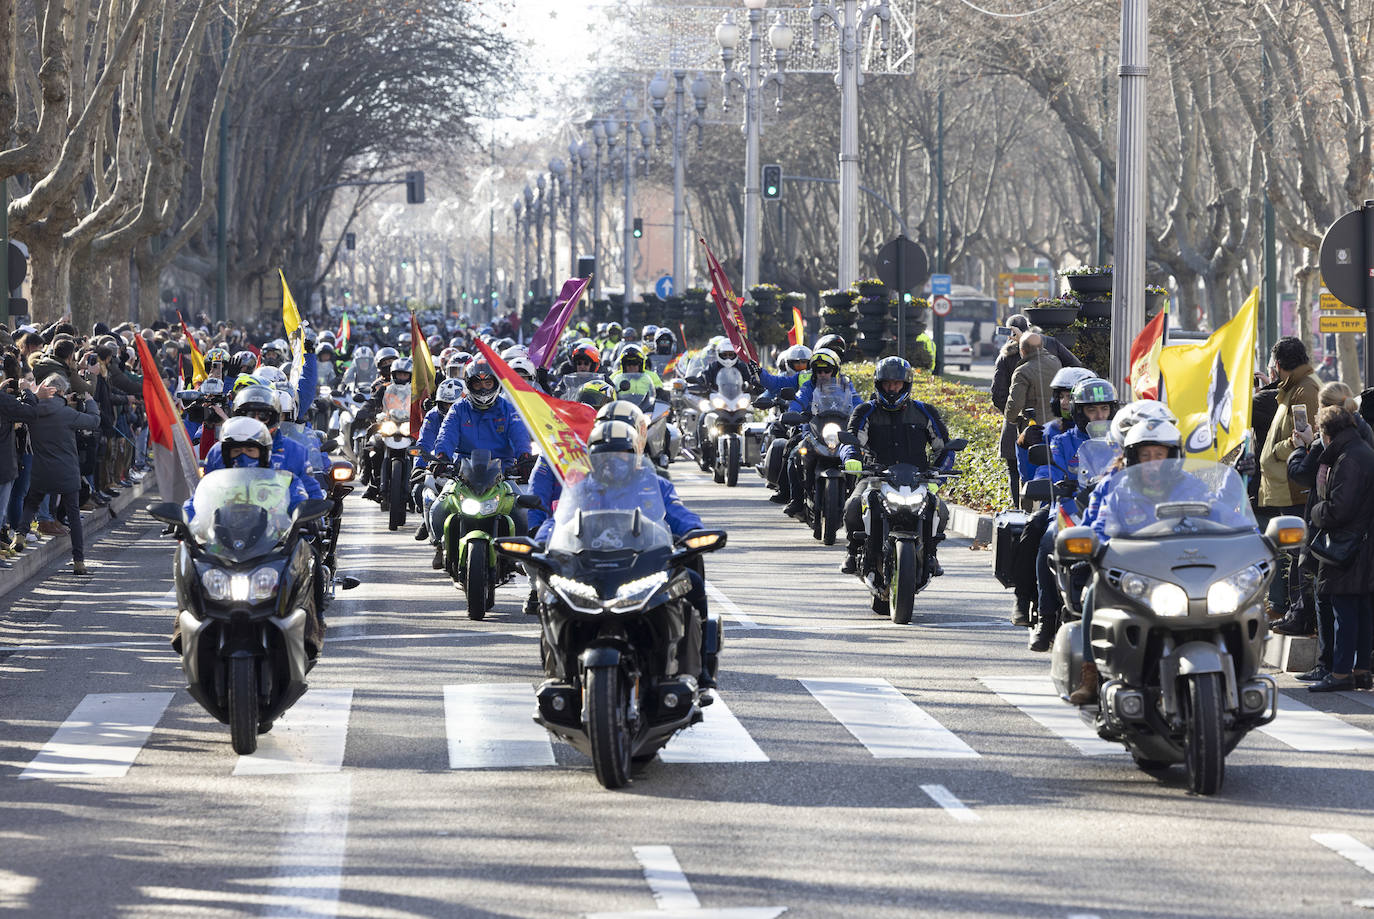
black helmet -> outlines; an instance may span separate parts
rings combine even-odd
[[[817,342],[814,350],[818,351],[824,349],[828,349],[833,351],[838,355],[843,356],[848,349],[847,343],[840,335],[832,333],[821,337]]]
[[[881,407],[890,411],[900,410],[909,398],[912,384],[913,372],[911,364],[903,358],[896,356],[889,356],[879,361],[874,371],[874,393],[877,404]],[[903,384],[898,393],[894,395],[886,392],[880,384],[887,381],[897,381]]]
[[[665,328],[660,328],[657,333],[654,340],[656,353],[665,356],[670,355],[676,352],[676,339],[674,334],[669,330]]]
[[[280,422],[280,412],[274,390],[264,384],[247,385],[238,392],[233,401],[233,416],[244,416],[256,418],[271,430]]]
[[[500,389],[499,383],[489,363],[482,358],[469,363],[464,372],[464,384],[468,401],[479,409],[488,409],[496,403]]]
[[[1109,418],[1116,413],[1117,405],[1117,396],[1114,387],[1106,380],[1096,378],[1083,381],[1074,386],[1072,391],[1073,407],[1072,411],[1074,424],[1085,433],[1089,422],[1084,410],[1089,405],[1108,405],[1110,410]]]

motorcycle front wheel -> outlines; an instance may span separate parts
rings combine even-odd
[[[466,565],[464,589],[466,594],[468,618],[472,620],[483,620],[487,607],[489,571],[486,546],[477,541],[468,545],[466,552]]]
[[[388,524],[389,530],[394,531],[404,526],[406,522],[406,510],[407,502],[406,487],[408,479],[405,472],[403,459],[399,458],[391,460],[389,482],[389,519]]]
[[[586,673],[586,687],[589,722],[586,726],[591,748],[594,767],[598,781],[607,789],[621,788],[630,781],[631,763],[631,746],[626,714],[627,704],[626,693],[618,667],[614,666],[592,667]]]
[[[843,519],[843,504],[840,488],[840,480],[835,478],[828,478],[823,491],[824,499],[822,518],[822,531],[821,536],[823,544],[828,546],[834,544]]]
[[[229,659],[228,689],[228,713],[232,747],[238,755],[250,755],[256,752],[258,732],[258,708],[256,662],[252,657],[237,657]]]
[[[724,470],[724,483],[728,487],[736,487],[741,459],[740,455],[739,443],[735,438],[731,438],[726,441],[726,454],[723,460]]]
[[[916,578],[917,564],[915,547],[911,542],[901,541],[895,545],[893,572],[889,586],[889,609],[891,621],[896,624],[903,625],[911,623],[916,589]]]
[[[1213,795],[1220,789],[1224,778],[1224,764],[1225,754],[1221,683],[1221,673],[1193,674],[1188,678],[1186,696],[1188,706],[1184,741],[1189,788],[1196,795]]]

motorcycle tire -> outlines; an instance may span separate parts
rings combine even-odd
[[[629,728],[626,720],[627,700],[619,668],[614,666],[592,667],[586,673],[586,690],[589,720],[586,726],[594,767],[598,781],[607,789],[621,788],[629,783],[631,771],[631,746]]]
[[[739,454],[739,442],[732,439],[726,443],[726,455],[724,459],[724,483],[728,488],[737,486],[741,458]]]
[[[718,484],[725,484],[726,478],[724,464],[726,460],[726,456],[720,456],[714,464],[711,469],[713,477],[713,481]]]
[[[1221,673],[1196,673],[1188,678],[1186,696],[1188,708],[1185,714],[1185,759],[1190,792],[1201,795],[1212,795],[1220,790],[1224,777],[1225,743],[1222,704]]]
[[[818,483],[813,493],[813,501],[811,507],[807,508],[810,518],[813,538],[821,541],[823,534],[824,512],[824,488]]]
[[[892,623],[902,625],[909,624],[912,616],[916,591],[917,573],[917,562],[915,546],[908,542],[898,542],[895,548],[893,572],[889,585],[889,612]]]
[[[467,614],[469,619],[479,621],[483,619],[488,608],[488,584],[490,573],[484,547],[475,542],[468,545],[465,561],[465,580],[464,587],[467,603]]]
[[[843,504],[840,493],[840,484],[838,479],[827,479],[824,489],[824,499],[822,519],[822,543],[827,546],[834,545],[843,517]]]
[[[235,753],[242,755],[250,755],[256,752],[258,741],[258,702],[256,661],[251,657],[236,657],[229,660],[227,704],[232,747]]]
[[[388,526],[389,530],[394,531],[404,526],[406,522],[407,502],[406,486],[408,479],[405,473],[404,462],[398,458],[391,461],[389,483],[389,515]]]

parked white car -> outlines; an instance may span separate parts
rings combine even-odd
[[[970,370],[973,356],[972,347],[966,335],[958,332],[946,332],[944,344],[944,362],[946,366],[956,366],[965,371]]]

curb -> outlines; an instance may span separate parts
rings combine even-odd
[[[70,540],[55,536],[36,546],[29,547],[16,558],[10,560],[11,568],[0,570],[0,598],[50,567],[70,559],[71,553]],[[96,537],[114,521],[120,518],[124,510],[137,501],[149,490],[155,489],[155,480],[150,469],[143,480],[124,490],[107,506],[82,513],[83,533],[88,553],[97,541]]]
[[[994,535],[993,516],[959,505],[949,504],[950,518],[946,531],[955,536],[972,539],[975,544],[990,544]]]

